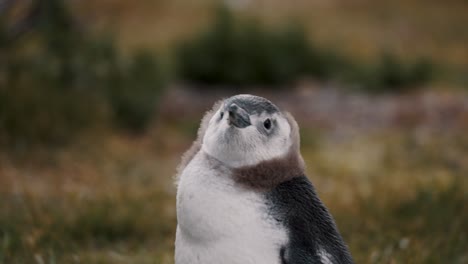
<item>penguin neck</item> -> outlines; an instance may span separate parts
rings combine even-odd
[[[247,166],[232,168],[221,161],[202,151],[200,154],[209,162],[210,168],[220,171],[224,175],[230,175],[235,183],[245,187],[257,190],[269,190],[281,183],[297,177],[305,175],[305,169],[303,160],[301,156],[298,152],[292,149],[283,156],[269,160],[260,162],[256,164]]]

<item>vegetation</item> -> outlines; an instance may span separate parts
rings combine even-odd
[[[258,21],[252,20],[240,22],[235,19],[232,13],[225,8],[219,8],[217,18],[212,28],[191,40],[182,43],[177,53],[178,64],[181,78],[198,83],[217,84],[250,85],[254,84],[271,85],[290,83],[307,74],[311,74],[319,78],[325,78],[333,72],[332,60],[326,54],[310,46],[304,31],[298,24],[276,31],[270,31],[261,26]]]
[[[122,56],[115,47],[111,38],[93,36],[78,24],[62,1],[58,0],[36,2],[32,12],[40,14],[34,17],[34,23],[26,34],[16,36],[6,26],[8,21],[3,21],[4,29],[0,33],[0,56],[4,62],[0,68],[0,136],[1,144],[64,143],[83,130],[111,121],[129,130],[140,131],[146,127],[154,111],[162,86],[160,71],[157,63],[151,54],[142,52],[128,58]]]
[[[219,9],[212,27],[200,33],[199,26],[211,10],[212,1],[94,1],[88,0],[70,2],[58,0],[31,1],[5,0],[0,7],[0,264],[31,263],[144,263],[173,264],[176,218],[173,176],[181,154],[194,139],[201,112],[181,119],[159,115],[156,111],[166,82],[165,67],[151,51],[134,49],[141,44],[156,49],[166,45],[171,52],[175,40],[192,32],[197,34],[184,40],[174,51],[179,79],[213,90],[217,84],[239,86],[260,85],[275,97],[280,97],[276,92],[303,77],[375,93],[412,91],[439,76],[439,62],[450,63],[447,74],[466,86],[466,55],[468,6],[460,1],[363,1],[358,5],[350,4],[325,5],[319,1],[299,1],[296,6],[280,1],[270,1],[267,8],[252,7],[249,14],[260,15],[273,11],[272,20],[282,19],[286,15],[297,16],[315,29],[313,39],[300,24],[268,28],[269,20],[242,19],[226,9]],[[383,102],[388,110],[402,105],[404,111],[394,116],[381,113],[396,127],[380,129],[380,120],[365,116],[358,93],[350,99],[333,94],[324,96],[324,106],[331,100],[333,106],[343,103],[345,110],[354,107],[358,124],[349,132],[338,115],[329,115],[322,107],[297,110],[305,116],[316,109],[327,122],[306,117],[311,123],[301,123],[301,144],[309,175],[321,197],[332,213],[357,263],[468,263],[467,161],[468,143],[465,129],[464,93],[452,97],[442,93],[424,92],[423,97],[397,96],[405,104],[395,104],[376,94],[376,103]],[[121,34],[117,36],[92,33],[102,19],[117,14],[118,19],[111,20]],[[4,14],[5,6],[14,2],[32,4],[25,17],[34,20],[14,26],[23,16],[14,17],[18,9]],[[91,28],[81,21],[90,18],[79,11],[82,6],[100,19],[89,19]],[[328,48],[325,43],[335,43],[346,38],[346,46]],[[420,114],[438,125],[425,127]],[[414,100],[425,105],[413,110],[410,106]],[[153,118],[161,118],[155,127],[151,126]],[[379,124],[369,130],[366,122]],[[382,46],[390,49],[379,57]],[[456,126],[446,124],[458,119]],[[328,121],[341,124],[328,126]],[[428,54],[427,59],[416,59]]]
[[[122,56],[111,37],[96,37],[78,24],[65,4],[59,0],[37,1],[35,21],[27,34],[15,35],[7,28],[8,21],[0,22],[1,59],[6,62],[0,68],[0,144],[22,146],[39,143],[62,144],[91,127],[102,126],[110,123],[134,132],[144,131],[153,115],[164,84],[163,71],[151,52],[141,51],[129,56]],[[419,87],[432,78],[432,64],[427,61],[418,62],[412,65],[400,62],[395,56],[387,54],[374,66],[354,62],[334,50],[321,48],[309,41],[304,29],[296,24],[276,31],[268,30],[255,20],[239,21],[227,8],[219,8],[214,27],[191,40],[182,43],[176,52],[176,56],[180,78],[195,83],[237,85],[264,85],[273,88],[292,83],[307,75],[320,80],[338,80],[348,87],[350,82],[366,90],[375,92],[386,91],[401,91]]]
[[[111,137],[93,147],[72,146],[60,153],[43,155],[29,159],[26,164],[1,155],[2,176],[0,180],[0,247],[0,263],[134,263],[173,264],[173,249],[175,226],[175,195],[171,180],[182,149],[189,146],[195,132],[190,135],[178,129],[167,127],[157,132],[159,140],[151,136],[144,136],[136,140],[124,137]],[[303,133],[304,142],[316,142],[303,145],[302,151],[308,167],[308,174],[315,185],[320,196],[331,211],[357,263],[388,263],[395,262],[428,263],[462,263],[466,261],[468,244],[467,229],[468,215],[466,209],[468,183],[465,176],[468,169],[464,160],[468,145],[466,138],[461,134],[446,133],[420,141],[417,134],[397,130],[364,135],[339,142],[318,134]],[[441,148],[449,148],[451,153],[441,152]],[[166,142],[169,137],[173,145]]]
[[[403,92],[417,89],[426,84],[434,78],[434,74],[435,66],[427,59],[420,59],[415,62],[410,62],[404,63],[398,60],[395,56],[385,52],[374,65],[355,65],[349,64],[347,69],[343,69],[346,71],[344,80],[349,83],[354,83],[364,91],[373,92]]]
[[[406,64],[400,61],[393,55],[387,53],[374,65],[365,65],[354,61],[335,50],[322,48],[310,42],[304,29],[297,24],[276,31],[268,30],[255,20],[238,21],[228,9],[220,8],[212,28],[193,38],[182,43],[176,54],[181,78],[190,82],[207,84],[250,85],[267,85],[271,87],[292,83],[303,77],[311,77],[321,80],[338,80],[344,83],[349,81],[354,82],[364,89],[372,91],[391,91],[395,89],[402,90],[417,87],[429,81],[432,76],[432,64],[426,60],[421,60],[413,64]]]

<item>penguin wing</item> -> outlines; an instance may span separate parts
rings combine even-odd
[[[310,182],[305,175],[293,178],[278,185],[271,191],[267,195],[271,207],[271,211],[274,216],[287,230],[288,236],[288,243],[282,247],[279,253],[283,264],[302,264],[321,263],[325,264],[338,263],[353,263],[351,256],[342,238],[337,229],[333,219],[324,205],[319,199],[311,182]]]

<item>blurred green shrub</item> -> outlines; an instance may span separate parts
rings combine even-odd
[[[157,63],[152,54],[141,52],[128,58],[120,55],[111,38],[105,37],[96,37],[85,31],[74,19],[64,2],[59,0],[35,1],[36,9],[35,22],[27,34],[13,37],[7,29],[5,20],[0,27],[0,57],[3,63],[0,67],[0,144],[37,143],[63,143],[83,130],[106,122],[113,123],[132,131],[142,131],[148,124],[153,113],[163,85]]]
[[[110,101],[111,109],[113,109],[114,118],[118,125],[123,128],[129,128],[135,131],[141,131],[145,129],[152,117],[155,111],[155,105],[157,104],[163,84],[163,77],[157,63],[150,53],[141,50],[134,55],[130,63],[121,74],[114,77],[113,79],[108,82],[113,85],[108,87],[108,93]]]
[[[403,62],[398,60],[396,56],[389,53],[384,53],[374,65],[359,65],[355,66],[355,70],[352,74],[352,81],[359,84],[362,89],[372,92],[402,92],[420,88],[424,84],[432,80],[433,78],[435,67],[428,59],[420,59],[413,62]]]
[[[196,83],[209,84],[234,84],[238,85],[261,84],[273,85],[291,82],[306,74],[310,74],[319,78],[327,77],[331,70],[331,60],[326,59],[329,55],[312,47],[309,43],[304,29],[298,25],[292,25],[277,31],[268,31],[255,20],[245,21],[239,21],[234,18],[232,13],[227,8],[219,8],[213,27],[192,39],[182,42],[176,53],[177,61],[180,77],[185,80]]]
[[[432,73],[432,65],[427,61],[422,60],[413,64],[405,64],[398,60],[395,55],[386,54],[379,59],[376,65],[367,65],[360,62],[351,60],[336,50],[319,47],[310,42],[304,29],[298,23],[275,31],[268,30],[255,20],[245,21],[239,21],[226,7],[218,8],[217,16],[211,28],[201,34],[182,42],[176,53],[177,62],[180,76],[183,80],[195,83],[205,84],[264,85],[279,85],[293,82],[302,77],[308,76],[321,80],[335,80],[343,82],[353,82],[367,90],[373,91],[400,90],[416,87],[430,80]]]

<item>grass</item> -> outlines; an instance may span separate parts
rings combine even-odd
[[[33,154],[37,159],[28,154],[32,165],[26,165],[17,158],[13,161],[6,156],[2,156],[1,176],[2,186],[0,194],[3,202],[0,206],[0,263],[126,263],[130,262],[145,263],[171,263],[172,240],[175,221],[173,188],[170,177],[164,178],[158,177],[160,173],[169,177],[176,162],[173,158],[164,159],[146,149],[142,153],[131,149],[141,144],[152,146],[150,142],[138,142],[128,139],[106,142],[105,150],[83,150],[79,148],[51,154],[46,158],[40,153]]]
[[[467,259],[466,250],[468,246],[468,228],[465,223],[468,218],[468,212],[464,208],[468,198],[466,191],[468,182],[464,176],[468,167],[463,153],[467,150],[467,141],[461,137],[451,138],[441,135],[437,140],[433,138],[422,140],[410,133],[399,134],[394,132],[370,136],[343,143],[322,146],[308,158],[307,162],[312,165],[319,193],[331,209],[344,236],[347,240],[357,263],[464,263]],[[453,147],[453,143],[461,145]]]
[[[0,263],[173,263],[173,244],[176,221],[175,210],[175,190],[172,184],[172,177],[181,152],[187,147],[194,135],[183,131],[181,123],[156,128],[145,136],[139,138],[112,134],[97,144],[84,140],[59,151],[42,153],[28,153],[23,156],[3,152],[0,156]],[[320,195],[331,211],[357,263],[466,263],[468,243],[467,179],[468,165],[466,158],[468,151],[468,139],[464,134],[451,133],[422,138],[416,133],[400,130],[381,132],[338,140],[309,128],[303,130],[303,153],[308,165],[308,172]],[[156,138],[170,138],[163,141]]]

